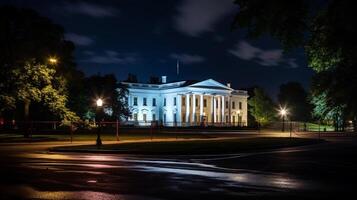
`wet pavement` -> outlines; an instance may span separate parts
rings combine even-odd
[[[59,144],[55,143],[43,144],[1,144],[0,148],[1,152],[0,191],[1,199],[284,199],[331,198],[335,196],[342,197],[353,193],[356,187],[357,151],[357,139],[349,137],[330,141],[322,144],[260,152],[224,155],[156,156],[69,153],[56,153],[46,152],[47,148]]]

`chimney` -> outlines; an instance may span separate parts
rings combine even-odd
[[[167,81],[167,76],[162,76],[161,78],[161,82],[164,83],[168,82]]]
[[[227,87],[231,88],[231,83],[227,83]]]

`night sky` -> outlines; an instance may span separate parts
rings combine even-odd
[[[277,41],[267,36],[254,40],[246,38],[244,29],[231,31],[230,28],[234,15],[238,8],[231,0],[160,0],[153,1],[143,0],[89,1],[79,1],[5,0],[0,0],[1,4],[10,4],[25,7],[31,7],[64,27],[66,32],[66,38],[72,41],[76,44],[75,58],[79,68],[87,75],[113,73],[121,80],[125,79],[128,73],[136,74],[140,82],[147,82],[151,75],[159,76],[168,75],[168,81],[192,79],[197,80],[212,78],[223,83],[230,82],[234,88],[243,88],[258,85],[268,90],[272,96],[276,95],[280,84],[290,81],[297,81],[308,87],[313,72],[307,65],[303,50],[297,49],[292,52],[285,54]],[[180,64],[180,75],[176,75],[176,63],[178,59]]]

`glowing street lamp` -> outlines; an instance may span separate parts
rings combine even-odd
[[[100,136],[101,128],[101,124],[99,116],[101,114],[101,110],[103,105],[103,100],[100,98],[96,100],[97,109],[95,110],[97,110],[97,114],[96,114],[98,121],[97,137],[96,144],[98,149],[102,145],[102,141]]]
[[[54,57],[51,57],[48,59],[49,63],[53,64],[57,64],[58,60]]]
[[[96,100],[96,103],[97,107],[102,107],[103,105],[103,100],[99,98],[99,99]]]
[[[286,131],[285,130],[285,117],[286,117],[288,113],[286,108],[280,108],[279,113],[281,116],[283,121],[282,128],[282,132]]]

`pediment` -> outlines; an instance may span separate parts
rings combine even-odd
[[[228,90],[232,90],[234,89],[230,88],[227,86],[219,82],[212,79],[208,79],[203,81],[202,81],[189,85],[189,87],[202,88],[219,89]]]

